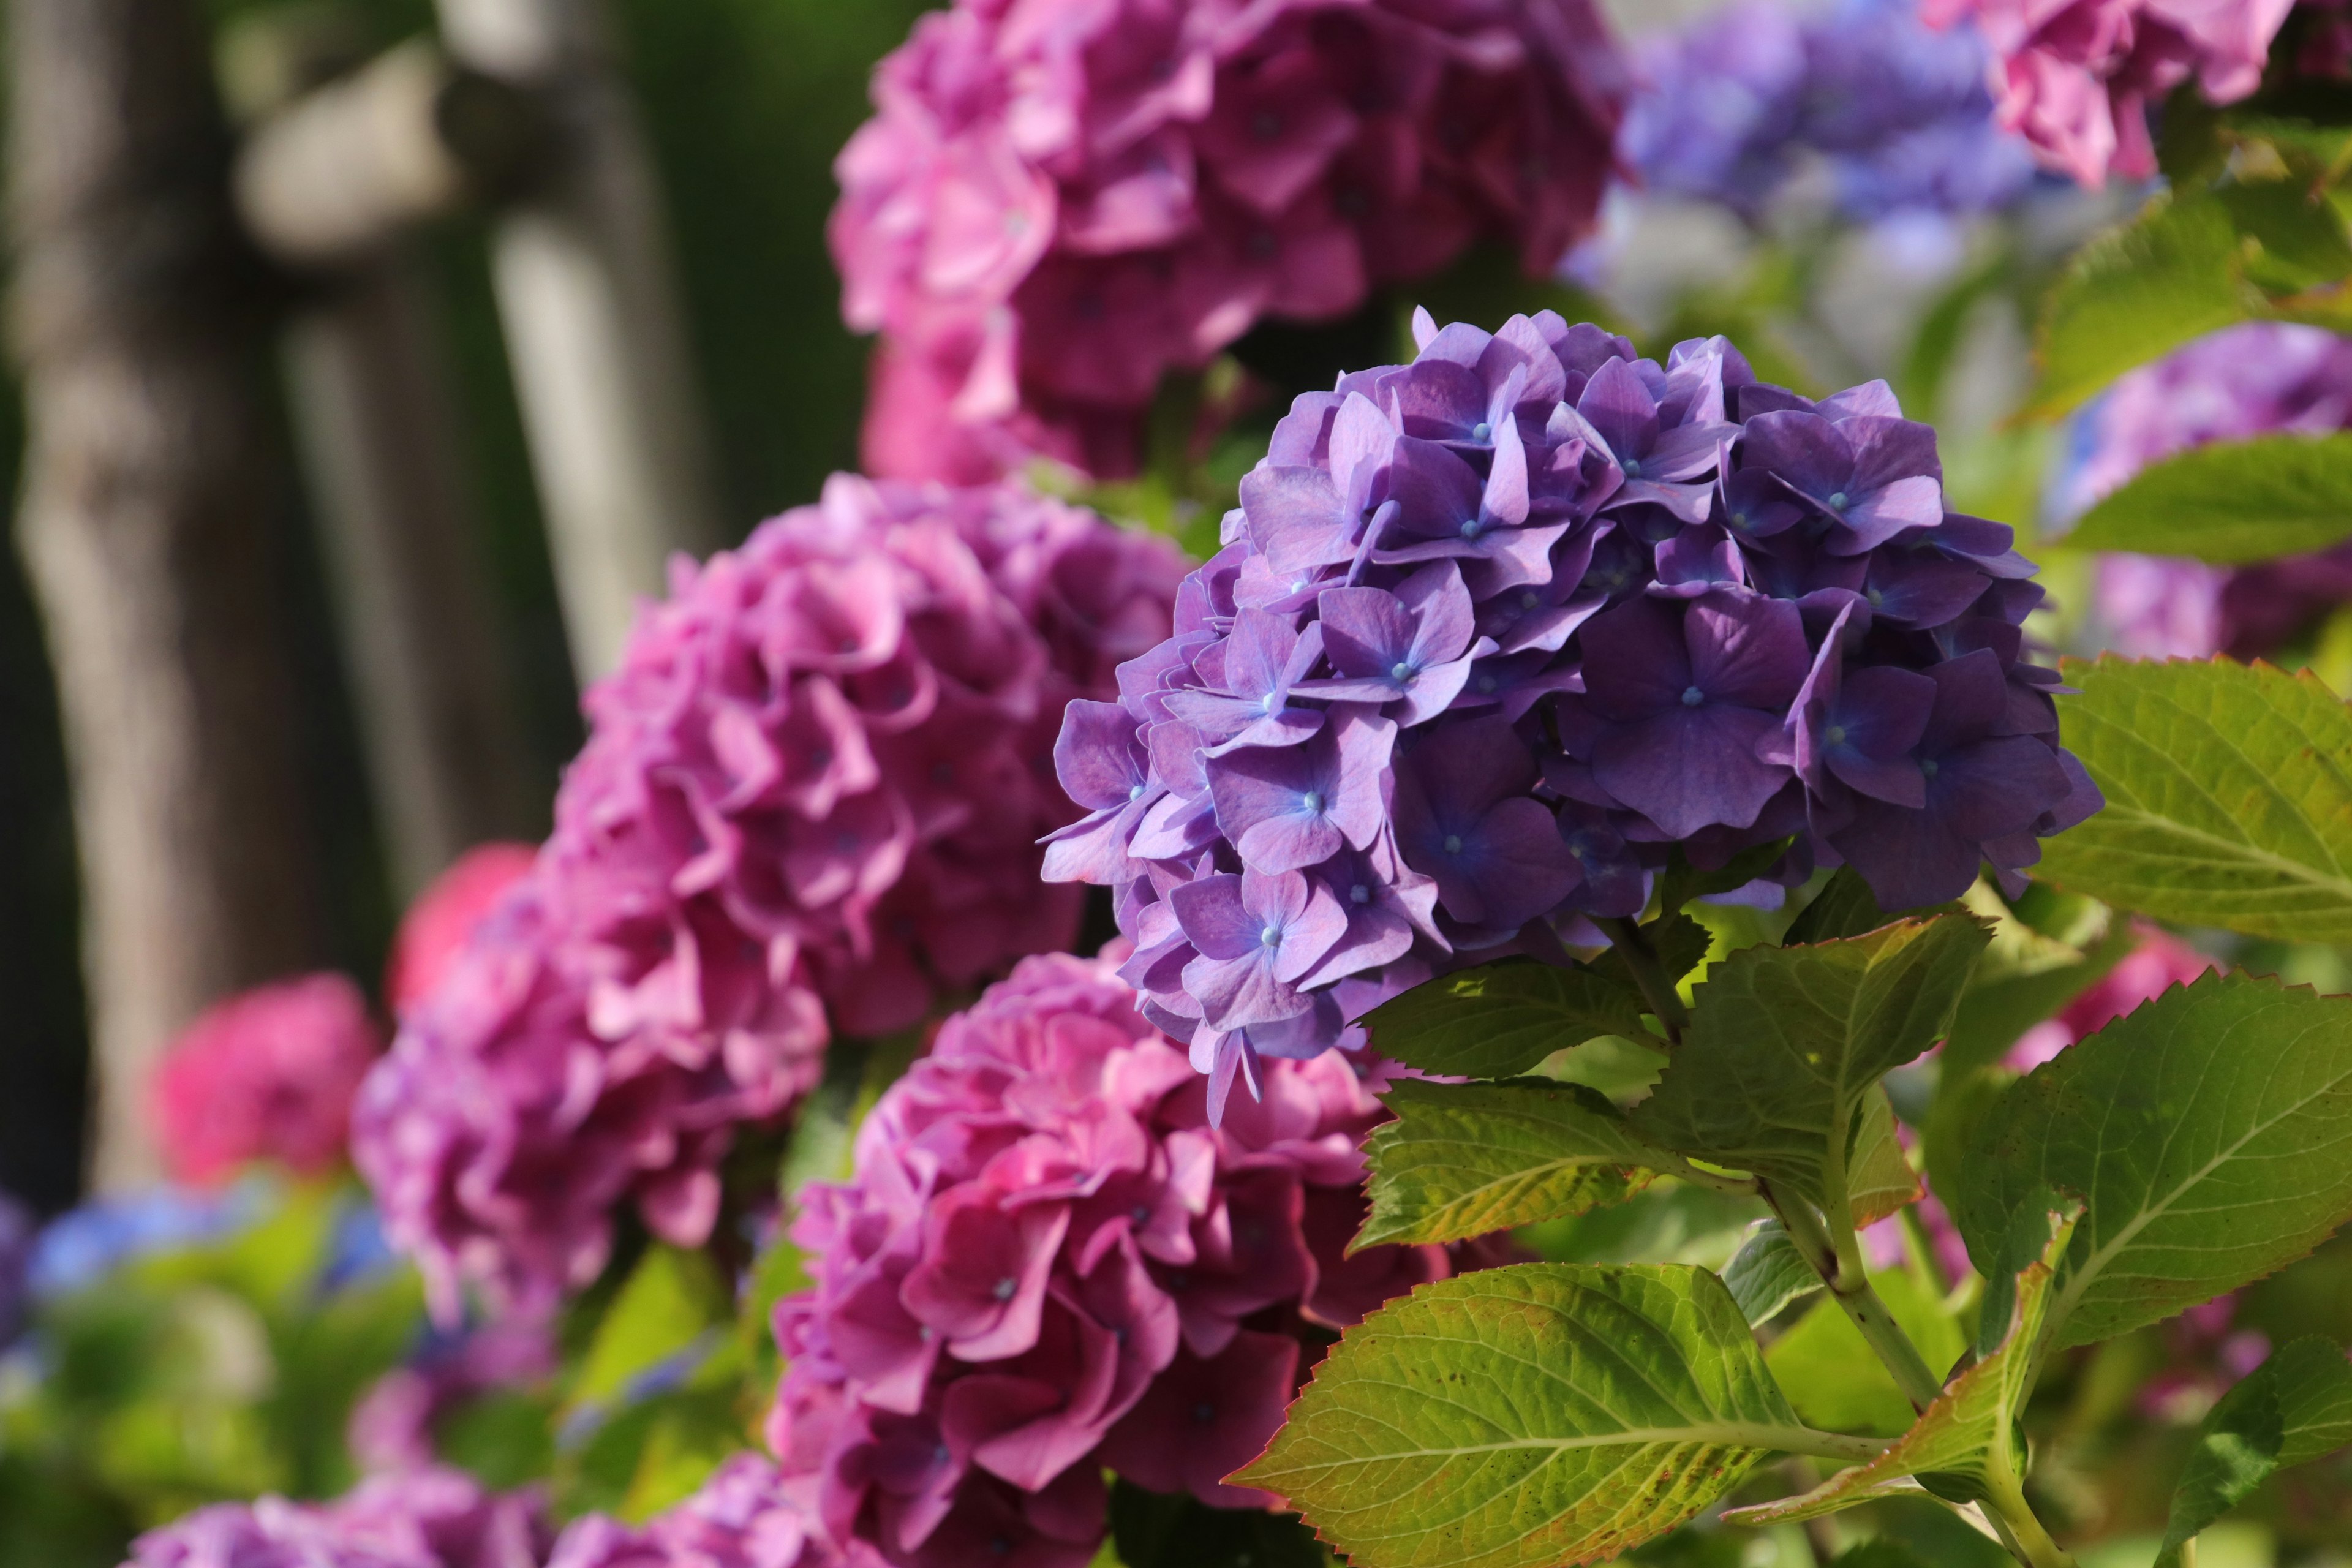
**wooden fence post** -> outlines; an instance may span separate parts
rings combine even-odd
[[[39,602],[59,682],[85,892],[85,941],[97,1100],[93,1176],[102,1188],[147,1180],[158,1168],[140,1102],[149,1066],[173,1032],[215,997],[312,962],[317,952],[315,871],[300,791],[264,520],[283,482],[265,394],[269,320],[266,270],[244,246],[230,205],[228,139],[216,100],[202,8],[184,0],[7,0],[12,195],[19,258],[11,325],[25,372],[28,447],[17,534]]]
[[[495,281],[521,402],[575,668],[583,684],[613,667],[638,599],[663,593],[670,552],[707,552],[721,537],[706,426],[691,364],[654,168],[630,94],[613,60],[610,35],[598,0],[438,0],[446,42],[461,64],[540,93],[554,119],[558,142],[551,179],[498,217],[492,244]]]

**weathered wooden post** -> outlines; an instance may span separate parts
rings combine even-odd
[[[264,268],[244,242],[229,199],[230,153],[200,8],[184,0],[8,0],[9,158],[18,265],[11,321],[25,382],[29,443],[17,537],[39,602],[60,688],[82,868],[96,1097],[93,1177],[115,1189],[150,1178],[157,1168],[138,1101],[152,1060],[175,1030],[215,996],[303,965],[316,957],[317,909],[265,523],[283,484],[266,394],[270,320]]]

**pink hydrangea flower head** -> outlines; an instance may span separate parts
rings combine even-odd
[[[528,873],[536,858],[536,847],[523,843],[492,842],[472,847],[439,875],[410,906],[396,931],[386,964],[384,995],[392,1014],[397,1018],[434,988],[475,927],[509,886]]]
[[[1362,1215],[1360,1138],[1384,1115],[1357,1065],[1338,1055],[1261,1064],[1257,1099],[1237,1096],[1220,1128],[1185,1054],[1143,1019],[1111,959],[1033,956],[940,1030],[930,1053],[885,1094],[859,1131],[852,1180],[810,1190],[793,1236],[817,1265],[814,1289],[779,1306],[776,1330],[791,1363],[768,1435],[787,1475],[805,1479],[833,1539],[865,1542],[894,1565],[1012,1560],[1082,1568],[1102,1542],[1104,1465],[1157,1489],[1188,1489],[1217,1507],[1265,1506],[1264,1496],[1223,1480],[1263,1449],[1305,1370],[1317,1329],[1341,1328],[1415,1283],[1447,1276],[1456,1263],[1444,1248],[1381,1247],[1343,1256]]]
[[[2193,78],[2211,102],[2229,103],[2246,97],[2258,87],[2270,46],[2296,0],[1924,0],[1923,14],[1935,26],[1969,17],[1981,29],[1995,53],[1991,79],[2000,122],[2024,135],[2044,164],[2093,187],[2112,173],[2140,180],[2158,174],[2147,114],[2173,89]]]
[[[2301,324],[2260,322],[2224,328],[2125,375],[2080,419],[2082,451],[2052,496],[2053,510],[2066,524],[2152,464],[2206,444],[2283,434],[2318,435],[2352,427],[2352,338]],[[2113,552],[2100,556],[2093,581],[2091,640],[2135,658],[2273,655],[2321,614],[2352,600],[2352,548],[2340,546],[2325,552],[2232,569],[2183,560]]]
[[[343,974],[318,973],[257,987],[216,1005],[199,1016],[168,1049],[150,1085],[149,1113],[173,1179],[202,1186],[217,1184],[247,1162],[273,1160],[304,1175],[332,1170],[343,1156],[353,1095],[380,1051],[381,1035],[360,989]]]
[[[545,1556],[548,1534],[539,1500],[532,1493],[491,1494],[462,1471],[440,1468],[370,1480],[342,1498],[322,1504],[296,1503],[273,1496],[250,1503],[225,1503],[205,1508],[137,1539],[128,1568],[537,1568]]]
[[[852,138],[835,166],[843,193],[828,226],[850,325],[883,334],[864,449],[869,469],[905,477],[961,478],[1043,452],[1106,474],[1131,467],[1139,418],[1167,371],[1199,367],[1260,321],[1328,321],[1359,308],[1376,285],[1430,277],[1485,234],[1515,245],[1531,275],[1543,275],[1592,226],[1629,77],[1591,0],[1374,0],[1340,7],[1311,0],[1109,0],[962,1],[926,16],[874,75],[875,117]]]
[[[818,501],[766,522],[739,549],[675,568],[671,596],[643,613],[617,671],[586,694],[591,736],[558,794],[554,829],[530,874],[476,927],[434,991],[415,1005],[360,1110],[357,1153],[398,1243],[420,1257],[445,1314],[469,1277],[508,1303],[541,1310],[604,1267],[613,1205],[632,1200],[654,1232],[683,1246],[706,1238],[720,1206],[717,1167],[740,1124],[773,1120],[815,1079],[831,1030],[877,1036],[917,1023],[939,988],[977,984],[1023,954],[1067,945],[1079,916],[1075,890],[1041,886],[1038,839],[1078,815],[1054,777],[1053,740],[1066,702],[1116,692],[1115,668],[1165,637],[1181,560],[1171,545],[1009,483],[963,489],[835,476]]]
[[[564,1530],[547,1568],[866,1568],[876,1561],[868,1552],[836,1551],[769,1459],[746,1452],[726,1461],[696,1494],[635,1529],[600,1514],[584,1517]]]

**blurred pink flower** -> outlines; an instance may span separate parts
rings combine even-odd
[[[366,1481],[343,1498],[321,1504],[298,1503],[269,1495],[251,1503],[222,1503],[199,1510],[137,1539],[128,1568],[536,1568],[545,1556],[548,1534],[540,1500],[533,1493],[490,1494],[464,1471],[437,1468]]]
[[[1022,954],[1066,945],[1076,932],[1076,889],[1041,885],[1039,838],[1078,815],[1055,781],[1050,751],[1066,702],[1115,692],[1114,668],[1165,637],[1181,561],[1171,545],[1012,484],[965,489],[835,477],[818,502],[764,523],[739,550],[675,566],[671,597],[642,614],[618,670],[586,694],[591,736],[557,796],[554,829],[530,876],[512,888],[404,1019],[401,1038],[362,1097],[355,1151],[397,1244],[419,1257],[445,1321],[457,1312],[462,1279],[481,1281],[499,1302],[536,1312],[593,1278],[606,1261],[612,1205],[631,1199],[655,1234],[683,1246],[707,1238],[720,1206],[717,1168],[739,1124],[772,1120],[816,1079],[830,1030],[882,1035],[920,1021],[938,988],[977,984]]]
[[[495,841],[472,847],[439,875],[410,905],[395,933],[386,965],[384,990],[386,1005],[395,1018],[404,1016],[411,1006],[436,986],[477,925],[508,888],[529,872],[537,855],[534,845]]]
[[[358,1465],[371,1474],[425,1469],[436,1464],[435,1424],[458,1404],[489,1390],[522,1385],[554,1373],[558,1350],[550,1326],[539,1321],[520,1320],[489,1323],[451,1343],[433,1346],[422,1356],[381,1376],[354,1407],[346,1426],[346,1443]]]
[[[570,1525],[558,1541],[547,1568],[858,1568],[878,1561],[863,1550],[837,1552],[815,1525],[810,1509],[793,1496],[770,1460],[747,1452],[727,1460],[694,1495],[635,1529],[603,1515],[590,1515]]]
[[[1431,277],[1483,234],[1511,243],[1530,275],[1544,276],[1594,222],[1628,77],[1591,0],[1261,0],[961,1],[926,17],[874,74],[875,116],[852,139],[835,165],[843,193],[827,229],[852,328],[882,333],[865,434],[865,461],[877,474],[961,479],[1040,452],[1106,475],[1131,469],[1140,416],[1168,371],[1198,368],[1261,320],[1328,321],[1360,307],[1375,286]]]
[[[2057,1056],[2059,1052],[2176,985],[2189,984],[2219,966],[2215,961],[2153,926],[2140,924],[2138,945],[2096,983],[2075,998],[2057,1016],[2034,1026],[2021,1037],[2003,1059],[2003,1065],[2018,1072],[2027,1072]]]
[[[215,1005],[198,1017],[171,1046],[150,1083],[149,1110],[167,1169],[173,1180],[202,1185],[216,1184],[248,1162],[273,1160],[305,1176],[334,1169],[344,1152],[353,1096],[381,1048],[382,1036],[357,985],[341,973],[319,973],[257,987]]]
[[[809,1189],[793,1237],[818,1269],[814,1289],[778,1306],[776,1331],[791,1363],[768,1432],[787,1475],[807,1479],[832,1537],[869,1542],[891,1564],[961,1564],[981,1557],[1083,1568],[1101,1544],[1105,1465],[1155,1490],[1188,1490],[1216,1507],[1265,1507],[1267,1499],[1223,1479],[1259,1453],[1324,1336],[1456,1264],[1444,1248],[1381,1247],[1343,1256],[1363,1215],[1361,1137],[1385,1115],[1356,1065],[1340,1053],[1263,1062],[1255,1096],[1234,1094],[1221,1128],[1209,1125],[1207,1087],[1181,1051],[1143,1020],[1110,958],[1033,957],[941,1027],[930,1053],[887,1092],[859,1131],[852,1181]]]
[[[1995,52],[1991,80],[2001,123],[2023,134],[2044,163],[2090,187],[2103,184],[2111,172],[2137,180],[2158,174],[2147,115],[2171,89],[2194,77],[2207,99],[2219,105],[2245,98],[2258,87],[2271,43],[2296,0],[1924,0],[1922,13],[1932,25],[1947,26],[1963,17],[1973,19]]]

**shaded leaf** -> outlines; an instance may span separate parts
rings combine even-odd
[[[2262,297],[2245,283],[2240,271],[2238,234],[2229,213],[2209,195],[2156,196],[2135,219],[2083,245],[2045,300],[2036,343],[2040,375],[2029,412],[2046,418],[2061,416],[2105,387],[2120,374],[2222,326],[2251,318],[2262,311]]]
[[[1759,1224],[1721,1273],[1725,1283],[1748,1322],[1758,1326],[1774,1318],[1797,1300],[1822,1288],[1822,1280],[1801,1253],[1778,1218]]]
[[[1529,1082],[1449,1085],[1403,1079],[1381,1097],[1398,1119],[1376,1129],[1365,1145],[1370,1167],[1370,1213],[1350,1250],[1387,1242],[1444,1243],[1570,1215],[1629,1197],[1648,1185],[1659,1171],[1684,1168],[1684,1163],[1641,1141],[1605,1098],[1580,1086]]]
[[[1232,1479],[1286,1496],[1357,1568],[1542,1568],[1609,1557],[1683,1522],[1731,1488],[1759,1460],[1774,1450],[1866,1456],[1876,1445],[1801,1428],[1765,1368],[1736,1305],[1716,1276],[1692,1268],[1527,1264],[1479,1271],[1417,1289],[1352,1328],[1317,1369],[1265,1456]]]
[[[1724,866],[1710,870],[1695,868],[1679,850],[1674,853],[1660,880],[1659,909],[1665,913],[1678,911],[1692,900],[1736,890],[1770,872],[1783,858],[1790,842],[1785,838],[1750,847],[1736,854]]]
[[[2053,1348],[2093,1342],[2165,1318],[2270,1273],[2308,1252],[2352,1215],[2352,1002],[2245,976],[2210,974],[2140,1005],[2015,1083],[1989,1113],[1962,1165],[1954,1210],[1980,1273],[1998,1268],[2014,1215],[2048,1189],[2083,1198],[2088,1209],[2062,1267],[2050,1316]]]
[[[2311,1461],[2352,1443],[2352,1367],[2341,1345],[2315,1335],[2286,1345],[2232,1387],[2207,1415],[2175,1493],[2157,1568],[2176,1568],[2185,1543],[2248,1496],[2276,1470]]]
[[[1909,1428],[1918,1413],[1842,1309],[1832,1300],[1822,1297],[1767,1349],[1766,1360],[1802,1420],[1811,1426],[1893,1437]],[[1955,1364],[1967,1348],[1965,1337],[1935,1292],[1910,1268],[1895,1268],[1869,1277],[1881,1300],[1932,1369]]]
[[[1872,1086],[1862,1098],[1845,1178],[1853,1225],[1862,1228],[1895,1214],[1922,1197],[1924,1190],[1899,1142],[1893,1110],[1883,1084]]]
[[[1639,929],[1669,979],[1679,983],[1706,958],[1713,942],[1712,933],[1686,914],[1678,911],[1643,924]],[[1586,967],[1593,973],[1639,997],[1639,987],[1622,956],[1612,948],[1595,956]]]
[[[1998,1500],[2006,1502],[2018,1497],[2024,1458],[2017,1440],[2016,1416],[2031,1391],[2043,1316],[2051,1292],[2055,1260],[2069,1244],[2078,1209],[2048,1213],[2042,1254],[2015,1278],[2014,1310],[1998,1349],[1959,1374],[1896,1444],[1869,1462],[1841,1473],[1802,1497],[1726,1512],[1727,1522],[1759,1525],[1805,1520],[1910,1489],[1915,1477],[1937,1495],[1954,1500]]]
[[[2106,809],[2049,843],[2039,873],[2056,884],[2161,919],[2300,942],[2352,942],[2352,710],[2314,677],[2228,660],[2137,663],[2108,656],[2091,663],[2067,660],[2067,677],[2082,692],[2059,703],[2063,742],[2079,757],[2107,798]]]
[[[1645,1008],[1637,992],[1587,967],[1564,968],[1523,959],[1511,959],[1439,977],[1412,989],[1372,1010],[1363,1020],[1375,1047],[1388,1057],[1429,1072],[1475,1078],[1507,1078],[1527,1071],[1558,1050],[1604,1035],[1645,1037],[1642,1016]]]
[[[728,1295],[710,1259],[703,1253],[658,1245],[647,1248],[598,1325],[571,1393],[576,1405],[621,1396],[637,1378],[688,1351],[708,1329],[730,1316]]]
[[[1897,918],[1883,912],[1866,881],[1849,866],[1841,867],[1799,914],[1785,933],[1785,945],[1803,945],[1865,934]]]
[[[1191,1495],[1156,1494],[1121,1478],[1112,1484],[1109,1501],[1110,1541],[1121,1568],[1330,1568],[1331,1556],[1297,1516],[1252,1509],[1212,1509]]]
[[[2274,435],[2193,447],[2143,468],[2133,479],[2095,504],[2076,525],[2068,542],[2084,549],[2187,557],[2219,564],[2242,564],[2323,551],[2352,536],[2352,433],[2317,436]]]
[[[1842,1211],[1855,1134],[1867,1096],[1885,1072],[1921,1055],[1944,1032],[1973,962],[1987,942],[1987,927],[1968,914],[1893,923],[1867,935],[1802,947],[1748,948],[1714,967],[1698,991],[1682,1044],[1652,1096],[1629,1113],[1634,1130],[1660,1145],[1694,1158],[1766,1177],[1827,1208],[1834,1191]]]

